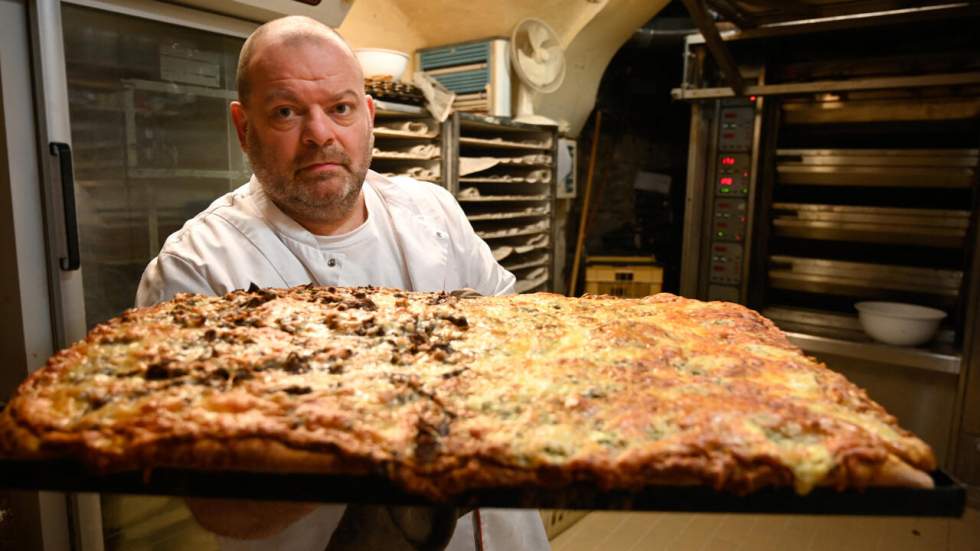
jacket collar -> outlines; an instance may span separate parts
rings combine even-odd
[[[409,273],[411,289],[421,291],[435,291],[444,289],[448,264],[448,233],[444,227],[445,221],[434,218],[421,210],[410,194],[405,192],[402,185],[392,181],[370,169],[363,184],[373,187],[389,210],[393,221],[397,241],[405,260]],[[306,264],[320,261],[319,249],[315,236],[278,208],[264,191],[258,179],[253,175],[247,185],[246,195],[255,211],[255,215],[264,220],[279,237],[282,243]]]

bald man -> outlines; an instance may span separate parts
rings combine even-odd
[[[255,284],[261,287],[285,287],[310,283],[321,285],[374,285],[421,291],[473,289],[484,295],[513,293],[515,278],[495,261],[488,246],[476,235],[454,198],[444,188],[406,178],[386,178],[370,170],[374,103],[364,92],[362,71],[351,49],[335,31],[307,17],[286,17],[260,26],[244,43],[237,72],[238,100],[229,105],[240,143],[254,171],[250,182],[218,199],[167,239],[158,256],[147,265],[138,290],[136,304],[145,307],[173,297],[178,291],[218,295]],[[217,500],[187,500],[192,513],[204,527],[220,535],[223,547],[242,549],[413,549],[421,545],[447,545],[449,549],[548,549],[548,544],[537,511],[475,511],[457,521],[452,511]]]

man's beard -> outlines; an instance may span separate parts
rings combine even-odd
[[[355,208],[370,162],[369,156],[363,167],[355,166],[349,155],[335,144],[316,151],[311,150],[297,157],[291,166],[285,169],[276,168],[274,157],[266,149],[261,141],[248,129],[246,154],[253,171],[265,191],[279,208],[295,219],[324,223],[335,223],[344,219]],[[297,174],[300,169],[314,163],[333,163],[343,168],[340,172]],[[333,179],[342,179],[338,189],[324,194],[319,185]],[[368,133],[366,152],[370,152],[373,145],[373,135]]]

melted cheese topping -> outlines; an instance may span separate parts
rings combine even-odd
[[[202,438],[229,439],[256,437],[275,439],[299,450],[337,450],[344,455],[404,466],[422,475],[445,472],[475,458],[513,469],[561,468],[613,486],[685,475],[720,488],[753,489],[760,472],[777,473],[764,481],[790,483],[803,494],[854,459],[879,465],[891,454],[923,470],[935,467],[931,451],[853,385],[800,352],[768,320],[736,304],[700,302],[665,294],[630,301],[608,297],[573,299],[547,294],[461,299],[441,293],[409,293],[375,288],[347,289],[300,287],[287,290],[237,291],[222,297],[183,296],[149,309],[132,310],[93,331],[86,340],[59,355],[24,384],[8,412],[36,433],[84,434],[85,451],[110,462],[147,442]]]

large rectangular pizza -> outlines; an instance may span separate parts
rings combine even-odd
[[[447,293],[414,293],[388,289],[303,286],[287,289],[255,289],[214,297],[185,294],[150,308],[132,309],[92,330],[86,339],[58,353],[23,383],[0,417],[0,453],[8,457],[77,460],[100,472],[165,467],[384,476],[407,491],[437,501],[484,487],[553,487],[582,482],[603,490],[635,489],[650,485],[704,485],[741,494],[766,486],[790,486],[803,495],[815,487],[930,486],[933,452],[855,385],[798,350],[770,321],[737,304],[690,300],[667,294],[638,299],[603,297],[568,298],[547,293],[502,297],[459,298]]]

